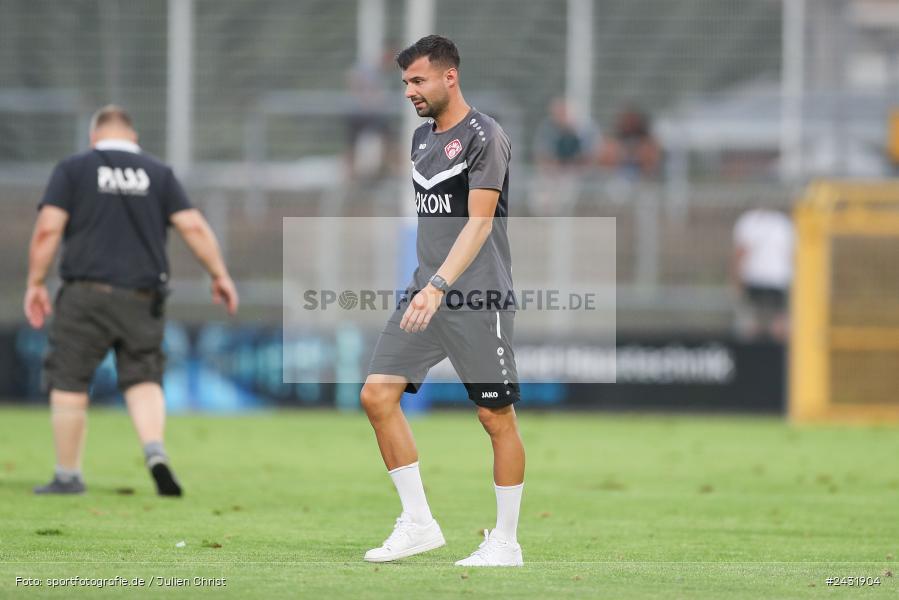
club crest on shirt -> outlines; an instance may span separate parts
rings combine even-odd
[[[453,159],[461,153],[463,148],[462,144],[458,138],[453,140],[446,145],[444,149],[445,154],[449,159]]]

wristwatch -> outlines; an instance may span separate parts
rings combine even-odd
[[[430,278],[429,283],[435,288],[445,294],[450,286],[445,279],[439,275],[435,274]]]

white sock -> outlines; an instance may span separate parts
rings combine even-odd
[[[500,486],[495,484],[495,488],[497,503],[497,517],[495,529],[491,535],[496,537],[501,540],[512,542],[517,542],[517,530],[523,487],[523,483],[512,486]]]
[[[426,498],[419,470],[419,462],[414,463],[388,471],[399,494],[404,514],[408,515],[415,523],[423,525],[430,523],[433,519]]]
[[[82,476],[79,468],[71,469],[57,465],[56,464],[54,472],[56,478],[65,483],[68,483],[72,481],[81,480]]]

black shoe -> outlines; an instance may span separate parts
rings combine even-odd
[[[34,493],[39,495],[52,494],[82,494],[86,491],[86,487],[83,481],[79,478],[72,479],[67,481],[63,481],[56,476],[54,476],[53,480],[47,484],[42,486],[38,486],[33,489]]]
[[[174,496],[178,497],[182,496],[182,490],[173,473],[167,463],[161,459],[154,461],[151,459],[149,467],[157,488],[158,495],[163,496]]]

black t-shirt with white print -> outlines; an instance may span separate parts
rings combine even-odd
[[[417,247],[418,267],[415,272],[412,285],[415,290],[422,289],[443,263],[455,241],[468,219],[468,196],[471,189],[492,189],[500,192],[491,233],[473,262],[453,284],[443,300],[449,308],[515,310],[514,302],[509,241],[507,231],[510,149],[509,138],[495,120],[472,108],[464,119],[452,128],[438,133],[432,120],[417,128],[413,136],[411,154],[415,204],[418,216]]]
[[[192,207],[185,192],[170,168],[158,159],[142,152],[137,145],[123,140],[106,140],[98,143],[94,149],[77,154],[63,160],[54,169],[39,208],[49,205],[64,209],[69,216],[64,235],[60,274],[63,280],[90,280],[133,289],[154,288],[168,277],[168,262],[166,254],[167,231],[172,213]],[[129,203],[132,217],[126,211],[125,202]]]

